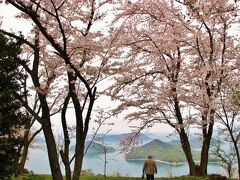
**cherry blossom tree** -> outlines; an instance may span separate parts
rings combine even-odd
[[[233,73],[237,60],[238,49],[235,43],[235,39],[230,35],[229,31],[236,20],[236,13],[235,4],[230,1],[213,0],[209,1],[170,1],[141,0],[132,2],[130,1],[122,2],[116,21],[124,23],[116,30],[119,34],[118,43],[120,57],[110,65],[114,83],[109,89],[109,94],[114,99],[121,100],[121,104],[113,113],[127,113],[126,119],[130,121],[140,120],[141,124],[137,132],[142,129],[153,125],[156,123],[166,123],[176,130],[179,135],[180,141],[189,166],[190,175],[207,175],[208,156],[209,148],[213,132],[214,122],[215,105],[222,87],[229,79],[226,77],[236,77],[237,75]],[[188,130],[194,127],[197,127],[201,133],[202,144],[200,164],[199,166],[193,158],[188,135]]]
[[[13,33],[1,30],[1,32],[12,37],[22,40],[24,44],[21,64],[27,72],[32,82],[32,86],[27,88],[30,91],[35,91],[39,100],[38,106],[40,111],[36,112],[32,105],[25,100],[18,96],[19,99],[28,111],[41,125],[45,137],[49,160],[53,179],[63,179],[59,161],[57,149],[52,126],[52,116],[61,112],[61,118],[62,130],[64,137],[64,146],[60,153],[65,169],[66,179],[79,179],[82,167],[82,163],[84,152],[84,145],[90,122],[94,103],[97,97],[97,83],[103,78],[101,73],[108,60],[112,55],[110,49],[114,36],[107,36],[109,33],[107,29],[101,29],[99,26],[107,21],[103,19],[108,15],[103,10],[110,1],[106,0],[100,1],[96,0],[78,1],[55,1],[51,0],[33,1],[17,1],[10,0],[5,1],[20,11],[19,18],[25,18],[32,22],[33,26],[32,33],[26,38],[20,37]],[[75,132],[75,152],[74,159],[69,156],[70,144],[69,131],[70,127],[69,122],[75,120],[76,131]],[[75,115],[72,118],[68,116],[69,107],[73,107],[74,112],[69,112]],[[72,173],[70,164],[74,161],[73,173]]]

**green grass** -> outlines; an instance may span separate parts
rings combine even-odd
[[[205,177],[196,177],[184,176],[180,176],[182,177],[168,178],[155,178],[155,180],[207,180],[207,178]],[[21,180],[52,180],[51,175],[26,175],[28,176],[23,176]],[[141,179],[141,177],[107,177],[107,180],[137,180]],[[104,177],[102,176],[83,176],[79,179],[84,180],[104,180]],[[17,180],[21,178],[13,178],[13,180]],[[146,178],[144,179],[146,180]]]
[[[50,175],[26,175],[21,177],[15,178],[12,179],[14,180],[52,180],[52,176]]]

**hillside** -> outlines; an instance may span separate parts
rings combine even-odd
[[[106,152],[109,153],[109,152],[113,152],[116,150],[112,147],[107,145],[104,145],[98,142],[93,141],[90,146],[87,152],[88,153],[96,153],[96,154],[100,153],[104,153],[104,148],[106,148]],[[85,145],[85,148],[87,148],[88,144],[89,146],[90,141],[87,141]]]
[[[100,154],[104,153],[104,148],[106,148],[106,151],[107,153],[117,151],[111,146],[105,145],[105,146],[102,144],[98,142],[94,141],[93,141],[87,151],[87,154]],[[88,146],[90,142],[91,141],[87,141],[85,144],[85,152],[86,150],[86,149]],[[74,151],[75,146],[72,146],[70,149],[70,151]]]
[[[103,136],[103,134],[98,134],[96,138],[99,137],[103,137],[104,142],[112,142],[116,143],[120,141],[122,139],[128,136],[130,134],[126,133],[121,133],[123,134],[108,134]],[[148,141],[152,140],[151,138],[144,134],[140,133],[139,138],[143,141]],[[92,139],[93,135],[91,133],[89,136],[88,134],[88,139]]]
[[[128,160],[135,159],[145,159],[148,154],[151,154],[154,158],[162,161],[173,162],[177,162],[177,163],[181,162],[185,162],[186,160],[185,156],[180,145],[181,144],[176,143],[176,141],[166,142],[156,139],[155,139],[150,142],[141,146],[135,150],[132,151],[126,155],[126,159]],[[193,151],[194,157],[195,159],[199,159],[200,155],[200,153],[196,151]]]

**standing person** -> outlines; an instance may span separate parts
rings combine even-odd
[[[157,168],[155,160],[153,160],[151,155],[148,155],[147,159],[144,161],[143,170],[143,174],[147,174],[146,175],[147,180],[154,180],[154,174],[158,173],[157,172]]]

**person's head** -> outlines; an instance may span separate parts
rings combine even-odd
[[[152,155],[148,155],[148,159],[152,159]]]

